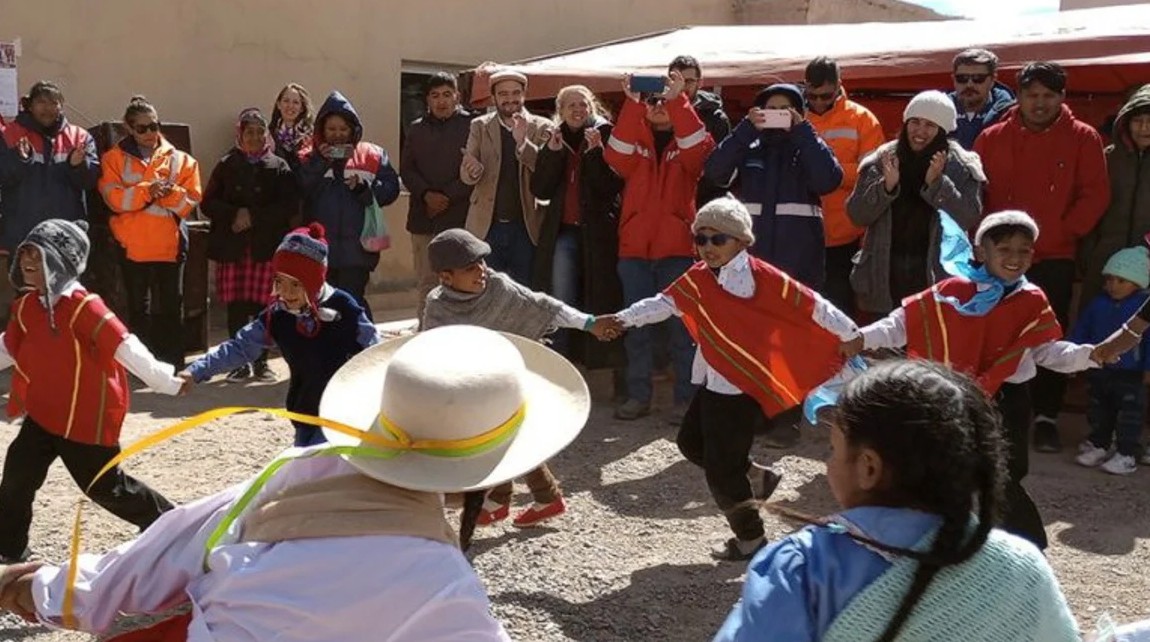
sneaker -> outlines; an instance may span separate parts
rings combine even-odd
[[[1041,453],[1057,453],[1061,451],[1062,447],[1055,422],[1047,420],[1039,420],[1034,423],[1033,442],[1034,450]]]
[[[251,377],[252,373],[251,369],[249,365],[245,365],[233,370],[226,375],[226,380],[230,382],[241,382],[245,381]]]
[[[1137,465],[1134,457],[1117,453],[1100,466],[1102,470],[1108,473],[1116,475],[1127,475],[1136,472]]]
[[[1080,455],[1095,449],[1096,448],[1092,442],[1088,439],[1084,439],[1078,446],[1078,453]]]
[[[650,404],[642,402],[633,399],[629,399],[615,409],[614,417],[619,420],[632,421],[646,416],[650,414]]]
[[[753,558],[757,552],[763,548],[767,542],[765,537],[761,539],[748,553],[744,551],[740,541],[736,538],[732,537],[721,546],[711,551],[711,555],[715,560],[736,562],[743,561],[747,561]]]
[[[1146,465],[1150,465],[1150,452],[1145,452],[1139,460],[1140,463]]]
[[[688,404],[682,403],[675,403],[672,409],[667,412],[666,419],[668,425],[675,427],[681,426],[688,408]]]
[[[1109,456],[1108,450],[1096,447],[1091,444],[1090,448],[1082,452],[1077,456],[1076,461],[1079,465],[1086,467],[1094,467],[1098,466],[1107,460]]]
[[[566,512],[566,507],[564,499],[560,496],[552,502],[545,504],[534,503],[528,508],[518,514],[513,521],[513,526],[520,528],[527,528],[535,526],[545,521],[558,517]]]
[[[266,362],[259,361],[253,364],[252,369],[252,375],[254,379],[260,382],[273,383],[278,381],[276,374],[272,371]]]
[[[489,500],[485,500],[483,507],[475,523],[479,526],[487,526],[504,520],[509,516],[510,504],[503,504]]]
[[[762,501],[766,501],[773,494],[781,480],[781,476],[769,468],[754,462],[751,462],[749,467],[748,474],[751,484],[752,493],[755,500]]]

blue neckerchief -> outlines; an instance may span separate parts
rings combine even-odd
[[[972,246],[966,232],[946,212],[939,210],[941,229],[939,259],[944,271],[951,276],[964,278],[976,284],[976,294],[969,300],[963,303],[954,297],[941,296],[936,290],[933,296],[952,307],[963,316],[983,316],[990,312],[1004,296],[1026,282],[1025,276],[1012,283],[990,274],[983,265],[975,265]],[[839,373],[809,394],[803,404],[804,415],[809,423],[816,424],[818,410],[836,404],[838,396],[847,383],[867,369],[866,361],[856,355],[846,363]]]
[[[941,225],[940,246],[940,262],[945,272],[952,276],[964,278],[976,284],[976,294],[964,303],[953,297],[946,297],[934,292],[937,299],[953,307],[956,311],[965,316],[986,316],[1008,292],[1025,283],[1025,277],[1021,277],[1017,282],[1010,283],[989,273],[983,265],[975,265],[972,246],[967,235],[947,213],[940,210],[939,215]]]

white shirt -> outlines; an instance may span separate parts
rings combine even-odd
[[[174,375],[174,366],[158,361],[136,335],[130,334],[121,342],[114,355],[115,360],[155,392],[168,395],[178,395],[184,381]],[[0,370],[6,369],[14,365],[14,359],[9,353],[3,341],[4,333],[0,333]],[[53,305],[63,296],[67,296],[81,287],[77,282],[66,288],[60,295],[53,297]]]
[[[1060,373],[1073,373],[1100,366],[1089,359],[1095,346],[1077,344],[1065,341],[1051,341],[1024,351],[1016,371],[1005,379],[1005,383],[1023,383],[1036,377],[1038,365]],[[907,339],[905,311],[899,307],[886,317],[862,329],[865,350],[888,348],[894,349],[906,347]]]
[[[210,572],[204,572],[205,542],[244,488],[246,483],[167,512],[137,539],[103,555],[82,555],[79,562],[75,609],[80,630],[95,632],[107,630],[120,613],[159,613],[190,599],[193,606],[188,642],[499,642],[511,640],[491,614],[487,596],[474,570],[455,546],[414,537],[380,536],[311,539],[276,543],[233,543],[242,525],[234,523],[227,538],[207,556]],[[293,484],[358,472],[339,457],[324,457],[292,460],[277,473],[257,497],[265,497]],[[36,573],[33,594],[39,618],[46,624],[59,625],[67,568],[44,567]]]
[[[670,297],[660,294],[637,302],[616,315],[626,327],[639,327],[664,321],[672,316],[682,316],[681,312]],[[748,299],[754,296],[755,284],[749,255],[744,249],[719,270],[718,281],[723,289],[739,298]],[[812,317],[813,322],[838,336],[845,342],[858,337],[858,326],[848,317],[816,293],[814,293],[816,303]],[[692,368],[692,384],[705,385],[708,390],[721,394],[738,395],[743,393],[706,362],[701,350],[697,347]]]

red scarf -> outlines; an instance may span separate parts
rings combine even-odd
[[[743,299],[723,289],[714,273],[703,263],[696,264],[665,291],[681,312],[687,329],[698,344],[707,363],[737,388],[758,401],[767,416],[771,417],[802,403],[809,392],[833,376],[842,366],[843,360],[839,353],[840,338],[813,322],[815,299],[812,291],[772,265],[750,256],[750,268],[754,276],[755,290],[751,298]]]
[[[906,316],[907,346],[908,356],[936,361],[973,376],[988,395],[994,395],[1006,379],[1015,373],[1025,351],[1062,338],[1062,329],[1043,292],[1033,285],[1023,285],[1020,290],[1004,297],[990,312],[983,316],[962,315],[952,306],[940,300],[940,296],[966,301],[976,294],[976,285],[960,276],[940,281],[932,288],[906,299],[902,306]]]

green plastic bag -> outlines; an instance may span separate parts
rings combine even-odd
[[[371,204],[365,208],[365,218],[360,240],[364,250],[374,253],[382,252],[390,247],[390,238],[383,210],[373,198]]]

